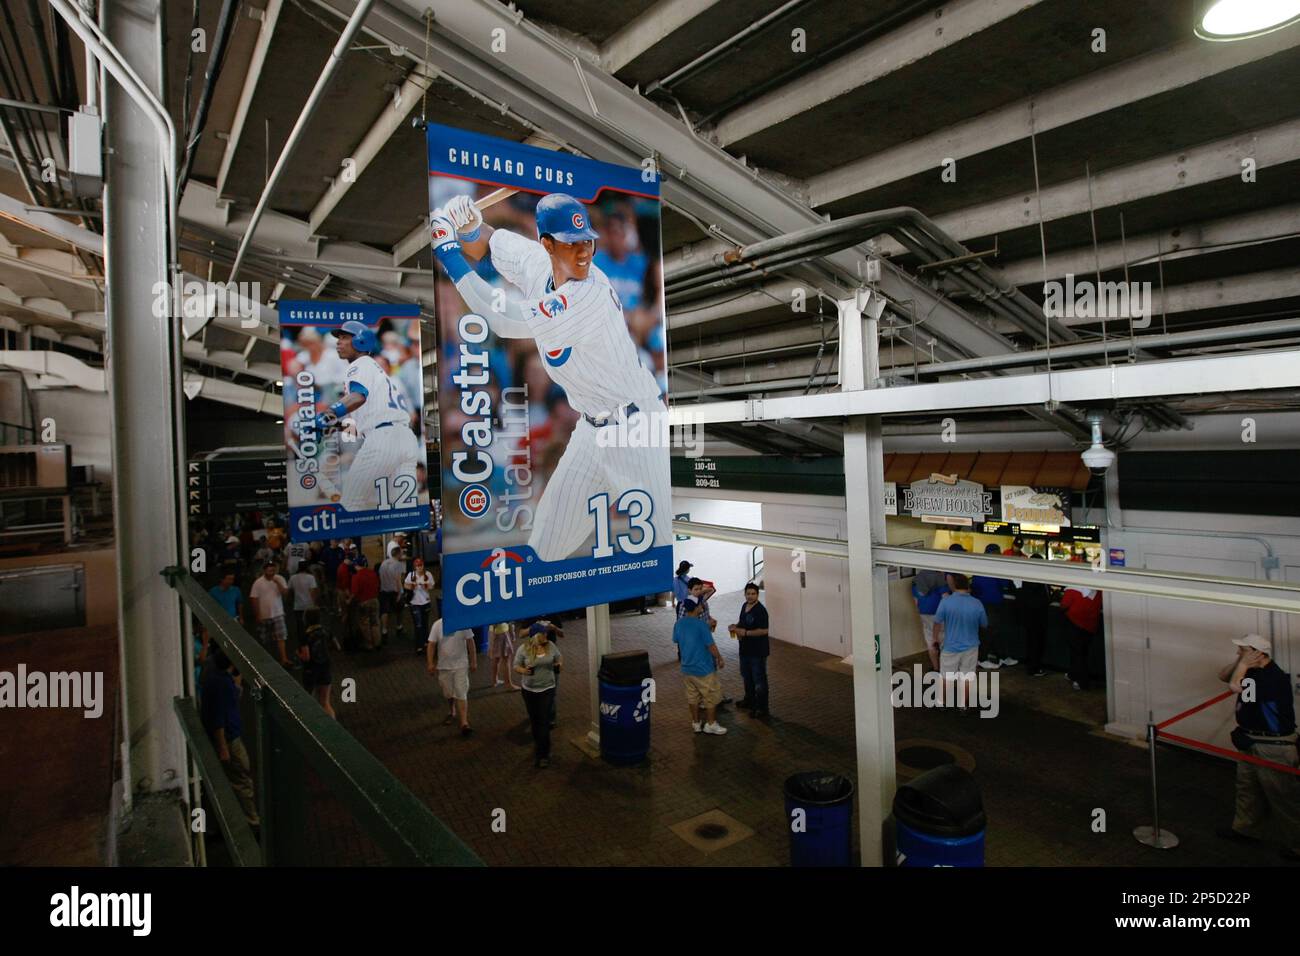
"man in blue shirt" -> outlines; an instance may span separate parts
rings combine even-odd
[[[209,594],[216,600],[229,615],[237,621],[241,620],[243,598],[241,590],[235,583],[235,571],[224,568],[220,583],[209,590]]]
[[[222,649],[216,648],[212,655],[212,665],[204,675],[201,699],[201,719],[240,803],[249,825],[256,827],[260,823],[256,807],[255,794],[249,756],[242,740],[242,724],[239,707],[240,689],[236,682],[234,665]]]
[[[977,575],[971,578],[971,594],[983,604],[990,621],[988,639],[989,648],[984,660],[979,661],[979,666],[985,669],[996,669],[1002,665],[1013,666],[1019,662],[1007,653],[1004,593],[1012,589],[1012,582],[1006,579]],[[991,543],[984,550],[985,555],[1001,555],[1000,547]]]
[[[724,661],[714,642],[708,625],[702,617],[702,605],[690,596],[682,604],[682,613],[674,627],[673,640],[679,647],[682,673],[684,678],[687,700],[694,732],[722,736],[728,731],[716,722],[716,709],[722,698],[721,683],[717,671],[724,666]],[[705,721],[700,720],[701,705],[705,712]]]
[[[980,641],[980,630],[988,627],[988,618],[983,604],[970,594],[970,581],[967,576],[953,573],[949,575],[953,593],[943,598],[935,614],[936,641],[940,647],[940,670],[945,678],[945,692],[949,700],[953,699],[954,681],[960,678],[966,685],[966,702],[974,699],[974,680]],[[963,706],[961,711],[974,713]]]
[[[689,597],[689,583],[690,577],[689,572],[693,565],[689,562],[684,560],[679,563],[673,583],[674,604],[679,605]]]
[[[759,718],[768,717],[768,688],[766,666],[770,652],[768,611],[759,600],[759,587],[751,581],[744,589],[745,604],[741,608],[737,624],[728,627],[732,637],[738,639],[740,667],[746,695],[737,706],[741,708],[752,707],[751,717]]]
[[[1271,641],[1259,634],[1248,634],[1232,640],[1238,649],[1236,659],[1221,670],[1218,677],[1238,694],[1235,713],[1237,726],[1230,737],[1235,747],[1242,753],[1293,769],[1299,765],[1294,702],[1290,678],[1271,658]],[[1242,760],[1236,763],[1235,811],[1231,827],[1218,830],[1218,836],[1244,842],[1258,839],[1250,833],[1270,815],[1279,821],[1284,844],[1279,853],[1285,861],[1300,861],[1300,777]]]

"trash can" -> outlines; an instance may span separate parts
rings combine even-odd
[[[603,655],[598,673],[599,693],[599,732],[601,757],[608,762],[619,765],[633,765],[646,760],[650,744],[650,703],[645,680],[651,677],[648,651],[632,650]]]
[[[474,634],[477,649],[479,654],[487,654],[490,647],[490,626],[485,624],[476,626],[472,629]]]
[[[790,828],[790,864],[794,867],[846,867],[852,864],[852,822],[853,784],[847,777],[825,771],[811,771],[795,774],[786,779],[784,789],[787,824]]]
[[[897,863],[905,867],[982,867],[984,863],[984,847],[986,820],[979,789],[972,775],[963,768],[950,764],[936,767],[898,788],[893,805],[896,828]]]

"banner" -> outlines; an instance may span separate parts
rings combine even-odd
[[[1001,503],[1002,521],[1018,524],[1024,533],[1058,533],[1062,528],[1071,526],[1071,496],[1068,488],[1049,488],[1003,485],[1001,489]]]
[[[666,591],[672,579],[671,495],[660,218],[659,185],[655,174],[431,124],[427,128],[432,245],[439,270],[437,297],[442,480],[443,616],[447,629],[498,622]]]
[[[279,305],[290,536],[293,541],[342,538],[403,530],[428,530],[431,522],[422,414],[423,390],[418,306],[280,300]]]
[[[985,490],[983,485],[967,480],[944,479],[938,475],[931,478],[913,482],[904,489],[903,510],[927,523],[948,524],[962,526],[969,526],[984,519],[992,510],[992,493]]]

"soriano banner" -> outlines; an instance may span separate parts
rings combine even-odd
[[[418,306],[280,300],[279,305],[288,494],[292,541],[341,538],[402,530],[428,530],[431,522],[423,425],[423,393]]]
[[[664,312],[658,179],[654,171],[617,166],[442,126],[427,126],[432,246],[441,276],[437,292],[442,483],[443,613],[445,629],[499,622],[663,591],[671,586],[672,535]]]

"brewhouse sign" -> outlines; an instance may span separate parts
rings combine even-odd
[[[985,491],[984,486],[975,482],[933,474],[929,479],[914,482],[904,489],[902,506],[903,511],[930,523],[969,525],[977,521],[983,521],[992,510],[992,492]]]

